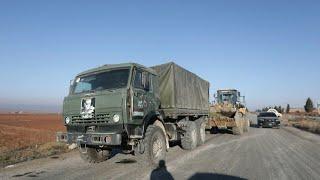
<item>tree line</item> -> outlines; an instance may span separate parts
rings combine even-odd
[[[280,105],[278,106],[273,106],[275,107],[270,106],[262,108],[260,111],[264,111],[262,112],[267,111],[270,109],[274,109],[278,111],[280,113],[284,113],[285,111],[285,109]]]
[[[289,113],[291,108],[289,103],[288,105],[287,103],[287,105],[286,109],[282,107],[280,106],[282,105],[272,107],[272,106],[265,107],[260,110],[256,110],[258,111],[256,112],[267,111],[270,109],[275,109],[280,113]],[[304,108],[305,112],[310,113],[314,111],[315,109],[313,102],[310,97],[309,98],[308,97],[304,106]]]

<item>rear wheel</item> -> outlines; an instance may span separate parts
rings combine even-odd
[[[205,143],[206,133],[205,131],[206,123],[203,119],[204,118],[200,118],[200,119],[196,121],[197,127],[197,145],[199,146],[204,144]]]
[[[187,150],[191,150],[195,148],[196,148],[197,144],[197,139],[198,141],[197,134],[197,126],[195,122],[191,121],[187,121],[186,124],[185,129],[184,127],[185,132],[182,138],[181,139],[181,145],[183,149]]]
[[[97,163],[105,161],[110,158],[111,153],[112,152],[108,150],[96,149],[98,148],[87,147],[86,151],[84,150],[79,150],[80,156],[84,161],[91,163]]]
[[[144,144],[145,150],[142,156],[145,157],[142,159],[144,163],[151,166],[152,167],[157,167],[157,166],[161,160],[165,160],[166,156],[166,141],[165,136],[161,128],[157,126],[153,125],[149,125],[146,131],[144,142]]]

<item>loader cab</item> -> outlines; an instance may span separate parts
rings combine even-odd
[[[218,90],[217,93],[217,102],[220,104],[224,104],[228,103],[229,105],[229,103],[235,105],[239,99],[239,97],[238,99],[239,93],[237,91],[233,90]]]
[[[218,90],[216,96],[216,102],[219,104],[231,104],[235,106],[245,106],[245,97],[241,95],[239,91],[234,89],[228,89],[224,90]]]

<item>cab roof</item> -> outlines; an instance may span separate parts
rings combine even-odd
[[[78,74],[77,76],[81,76],[93,73],[100,72],[112,69],[127,68],[135,67],[140,68],[147,71],[152,74],[157,75],[157,73],[152,69],[136,63],[128,62],[130,63],[113,64],[108,64],[104,65],[94,68],[87,70]]]
[[[235,89],[220,89],[216,91],[222,92],[220,91],[239,91]]]

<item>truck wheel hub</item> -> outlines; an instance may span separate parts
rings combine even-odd
[[[163,149],[162,144],[162,143],[160,139],[158,138],[157,137],[154,141],[153,146],[153,153],[154,157],[156,157],[160,156],[160,155],[162,151],[162,147]]]

